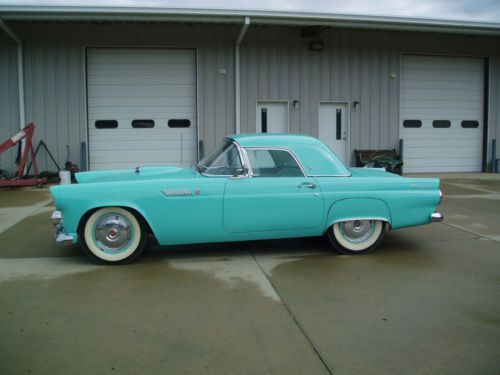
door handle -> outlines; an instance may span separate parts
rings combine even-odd
[[[316,184],[308,182],[305,182],[297,186],[300,188],[307,188],[314,189],[318,186]]]

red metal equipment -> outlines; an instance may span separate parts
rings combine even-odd
[[[33,136],[35,128],[35,123],[30,123],[16,134],[0,145],[0,154],[10,148],[14,146],[26,138],[25,146],[19,165],[18,173],[16,177],[12,179],[0,180],[0,187],[30,186],[41,186],[48,180],[45,178],[39,178],[37,165],[36,164],[36,160],[33,149]],[[32,162],[34,169],[34,174],[33,178],[28,178],[24,179],[23,177],[29,154],[31,154]]]

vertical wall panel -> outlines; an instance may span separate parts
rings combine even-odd
[[[80,165],[80,142],[87,142],[85,67],[85,47],[124,47],[152,47],[165,48],[176,47],[197,48],[198,54],[198,104],[200,139],[204,140],[206,153],[213,148],[216,142],[229,133],[234,133],[234,41],[240,28],[235,25],[220,26],[179,24],[108,24],[74,23],[63,24],[53,23],[12,23],[13,28],[25,43],[26,79],[26,120],[37,122],[36,142],[43,139],[60,164],[64,164],[67,158]],[[11,71],[15,64],[15,48],[1,36],[0,78],[8,77],[9,91],[3,83],[0,105],[6,107],[17,106],[17,83],[15,73]],[[12,123],[17,110],[5,109],[0,115],[2,119],[1,134],[8,133],[6,123]],[[43,151],[39,156],[41,169],[55,170]],[[12,157],[8,156],[7,164],[12,164]],[[222,68],[226,69],[226,74],[219,74]]]
[[[318,101],[346,101],[351,103],[350,124],[350,150],[357,148],[394,148],[398,146],[400,57],[402,53],[483,56],[490,56],[491,61],[489,137],[500,139],[500,83],[500,43],[498,37],[488,37],[329,28],[312,38],[302,38],[300,27],[272,26],[259,26],[251,24],[241,46],[241,131],[255,132],[256,101],[261,100],[288,100],[290,105],[289,130],[295,132],[318,135]],[[234,131],[234,43],[241,25],[171,24],[10,23],[25,43],[26,119],[37,123],[36,141],[44,138],[61,165],[66,160],[67,146],[70,150],[69,159],[80,165],[80,142],[86,142],[85,46],[148,47],[196,47],[198,52],[198,119],[200,138],[205,144],[205,152],[209,151],[221,137]],[[0,37],[0,133],[3,138],[18,128],[16,63],[15,46],[3,33]],[[321,52],[309,51],[309,43],[313,40],[322,40],[325,47]],[[0,163],[13,164],[13,155],[0,155]],[[41,167],[52,169],[45,156],[41,156]],[[299,100],[298,109],[293,108],[293,100]],[[353,108],[354,100],[360,103],[358,110]],[[220,74],[220,68],[226,69],[226,75]]]
[[[18,83],[17,82],[17,48],[13,41],[7,36],[3,30],[0,30],[0,143],[2,143],[9,137],[18,131],[20,127],[19,118]],[[5,168],[13,173],[14,164],[17,153],[17,146],[1,154],[0,155],[0,168]]]

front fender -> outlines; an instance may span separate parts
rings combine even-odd
[[[335,201],[329,208],[324,230],[326,231],[329,227],[336,223],[341,221],[361,219],[381,220],[387,222],[391,227],[391,216],[389,208],[384,200],[372,198],[350,198],[348,199],[343,199]]]

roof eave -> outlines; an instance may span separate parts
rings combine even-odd
[[[227,23],[242,23],[245,17],[251,17],[252,24],[294,26],[309,26],[314,25],[323,26],[353,28],[452,33],[484,35],[500,35],[500,23],[412,18],[376,16],[365,16],[345,14],[306,13],[290,12],[242,10],[208,9],[147,8],[141,7],[75,7],[53,6],[0,6],[0,18],[7,20],[34,21],[107,21],[182,22]]]

